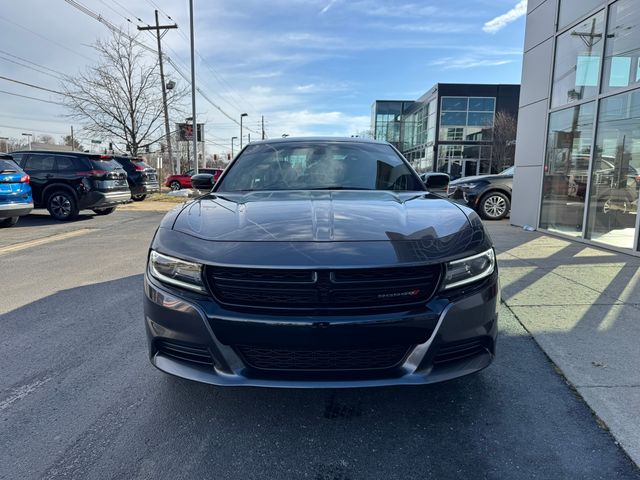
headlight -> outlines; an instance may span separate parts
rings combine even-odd
[[[206,292],[202,279],[202,265],[195,263],[182,260],[161,254],[155,251],[151,251],[149,262],[149,271],[152,276],[161,281],[172,285],[202,293]]]
[[[476,188],[476,187],[481,184],[477,182],[475,183],[463,183],[455,185],[457,187],[463,189],[468,189],[470,190]]]
[[[446,272],[443,289],[449,289],[471,283],[491,275],[495,269],[495,254],[493,249],[490,249],[485,252],[462,259],[449,262],[446,266]]]

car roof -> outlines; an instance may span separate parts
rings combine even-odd
[[[389,142],[361,137],[347,137],[310,136],[306,137],[294,137],[278,138],[254,141],[247,145],[262,144],[286,143],[305,142],[333,142],[356,143],[376,144],[389,145]]]
[[[108,156],[113,157],[113,155],[106,155],[98,153],[85,152],[73,151],[51,150],[21,150],[19,151],[11,152],[14,154],[20,154],[39,153],[61,155],[76,155],[89,157],[93,157]]]

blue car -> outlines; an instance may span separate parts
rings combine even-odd
[[[32,190],[29,184],[30,177],[15,163],[10,155],[0,154],[0,227],[9,227],[16,224],[20,216],[28,215],[33,208]]]

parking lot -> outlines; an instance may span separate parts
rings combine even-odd
[[[4,370],[0,380],[0,479],[45,478],[309,478],[313,479],[440,478],[640,478],[639,472],[506,307],[502,309],[497,361],[480,374],[443,384],[423,387],[341,390],[222,389],[170,377],[152,368],[147,358],[142,318],[142,283],[147,247],[163,212],[124,210],[104,218],[84,214],[74,223],[53,223],[45,213],[34,213],[0,236],[0,261],[3,275],[0,308],[0,363]]]

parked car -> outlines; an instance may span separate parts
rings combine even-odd
[[[32,190],[29,184],[29,177],[14,161],[11,155],[0,154],[0,227],[9,227],[15,225],[18,221],[20,216],[24,216],[29,214],[33,208]]]
[[[12,153],[14,158],[30,177],[34,203],[36,208],[46,208],[52,217],[58,220],[70,220],[76,217],[80,210],[87,209],[93,210],[97,215],[106,215],[114,212],[117,206],[130,201],[131,195],[127,182],[127,173],[111,156],[74,152],[48,151],[22,151]]]
[[[137,201],[143,201],[149,194],[159,192],[160,188],[156,169],[146,164],[142,158],[135,158],[123,156],[114,156],[113,158],[120,164],[127,174],[127,179],[131,193],[132,200]]]
[[[175,191],[184,188],[192,188],[191,178],[196,172],[192,169],[191,169],[181,174],[175,175],[171,175],[165,180],[165,185]],[[219,178],[223,171],[223,169],[211,168],[198,168],[198,174],[209,174],[213,175],[215,182]]]
[[[164,372],[205,383],[227,385],[328,388],[426,384],[456,378],[485,368],[494,359],[499,296],[498,273],[493,246],[476,212],[430,193],[410,165],[390,143],[363,139],[281,138],[252,143],[237,156],[217,184],[204,175],[194,179],[200,188],[214,190],[167,214],[156,232],[149,251],[144,290],[144,316],[151,362]]]
[[[511,204],[513,179],[515,168],[512,166],[495,175],[469,176],[450,182],[449,187],[449,199],[474,209],[479,213],[482,218],[489,220],[499,220],[509,215]]]

